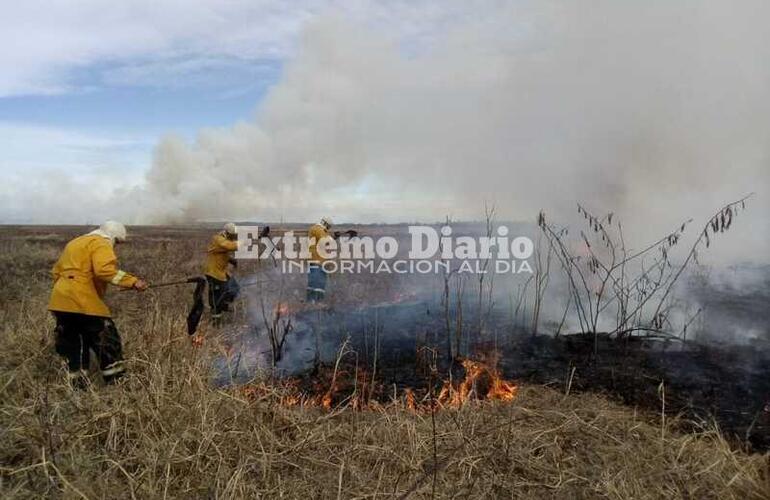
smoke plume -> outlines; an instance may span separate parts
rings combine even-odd
[[[770,186],[770,30],[765,29],[770,7],[766,1],[670,1],[624,2],[602,0],[588,4],[564,1],[484,3],[476,15],[452,24],[432,42],[413,46],[341,15],[327,15],[310,22],[302,34],[299,50],[250,122],[223,129],[203,130],[192,145],[172,136],[160,141],[145,185],[122,195],[141,200],[139,210],[128,215],[133,221],[162,222],[204,219],[311,220],[325,214],[354,221],[439,220],[447,214],[457,218],[479,218],[485,201],[495,203],[502,217],[531,220],[540,208],[567,219],[578,201],[597,211],[617,211],[641,237],[658,236],[688,217],[705,218],[721,204],[754,190],[758,194],[736,234],[754,254],[770,249],[764,216],[770,208],[766,189]]]

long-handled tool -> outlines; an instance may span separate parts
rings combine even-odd
[[[193,296],[193,304],[187,318],[188,335],[194,335],[197,329],[205,307],[203,297],[206,285],[206,278],[199,276],[186,278],[182,280],[178,280],[148,285],[147,289],[151,289],[184,284],[195,283],[196,287]],[[121,291],[126,291],[131,289],[124,289]]]
[[[205,278],[199,277],[191,277],[181,280],[179,280],[148,285],[147,289],[151,289],[171,286],[190,283],[198,283]],[[131,291],[131,288],[122,288],[120,291],[122,292]]]
[[[196,276],[198,277],[191,277],[186,279],[152,285],[147,288],[156,288],[175,285],[191,283],[195,283],[196,285],[193,295],[193,303],[187,318],[188,335],[192,336],[196,332],[205,307],[203,297],[207,283],[204,277]]]

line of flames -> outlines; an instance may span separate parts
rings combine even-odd
[[[424,411],[432,408],[458,408],[472,401],[496,401],[509,402],[516,398],[518,386],[514,383],[504,379],[495,367],[497,358],[494,354],[490,359],[491,365],[483,362],[467,359],[460,361],[465,371],[465,377],[458,384],[449,379],[445,379],[437,394],[426,394],[419,402],[413,389],[407,388],[403,390],[400,399],[395,393],[391,403],[385,404],[369,397],[367,373],[363,371],[357,371],[355,387],[363,390],[356,390],[344,400],[355,410],[373,410],[390,405],[402,406],[413,411]],[[330,410],[340,389],[339,379],[335,376],[327,389],[314,390],[310,395],[299,390],[299,380],[287,380],[283,385],[285,390],[279,391],[263,383],[254,384],[241,388],[242,394],[250,398],[256,398],[278,392],[281,404],[285,406],[319,407]],[[282,302],[276,305],[274,312],[276,318],[288,316],[292,311],[288,303]],[[414,294],[397,292],[391,300],[395,303],[414,297]]]
[[[498,370],[480,361],[467,359],[462,361],[466,376],[458,383],[454,383],[450,380],[445,380],[437,394],[426,394],[418,401],[413,389],[407,388],[403,390],[400,397],[394,396],[390,403],[382,403],[368,396],[365,372],[359,372],[357,384],[363,390],[354,390],[352,394],[340,402],[338,406],[348,405],[355,410],[375,410],[390,407],[400,407],[416,412],[430,411],[431,409],[458,408],[473,402],[490,401],[510,402],[516,397],[518,389],[516,384],[502,378]],[[290,380],[283,383],[283,391],[262,383],[254,384],[241,388],[242,395],[252,399],[257,399],[272,394],[278,395],[280,404],[289,407],[319,407],[330,411],[334,405],[334,399],[339,391],[339,383],[335,380],[328,389],[306,394],[299,390],[299,381]]]

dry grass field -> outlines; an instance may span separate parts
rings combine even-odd
[[[196,350],[184,331],[190,289],[167,288],[141,293],[111,291],[108,298],[123,338],[130,374],[117,386],[103,387],[96,374],[90,391],[74,391],[65,384],[64,367],[53,351],[53,322],[46,308],[50,285],[48,271],[67,239],[84,231],[73,227],[0,227],[0,488],[2,498],[461,498],[768,499],[770,478],[768,454],[748,454],[727,443],[715,428],[689,434],[678,431],[677,421],[619,405],[597,394],[568,394],[553,388],[523,385],[513,403],[480,403],[429,413],[414,413],[396,404],[374,411],[288,407],[281,405],[281,385],[257,398],[246,398],[238,388],[215,388],[210,364],[225,338],[204,322],[205,344]],[[136,228],[133,240],[118,250],[123,266],[154,283],[199,273],[209,229]],[[245,274],[259,271],[248,263],[238,269]]]

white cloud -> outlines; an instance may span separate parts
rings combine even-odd
[[[150,151],[155,140],[154,136],[138,136],[134,134],[119,135],[117,132],[109,134],[98,132],[7,122],[0,122],[0,172],[19,172],[28,175],[38,175],[42,172],[56,170],[75,175],[84,175],[97,174],[106,170],[128,171],[137,176],[147,165]]]
[[[152,87],[158,88],[209,87],[236,87],[255,83],[265,79],[275,80],[279,62],[246,63],[241,59],[207,56],[182,58],[172,60],[137,62],[106,70],[102,74],[102,81],[108,85]]]
[[[4,4],[0,18],[0,96],[55,93],[73,90],[72,71],[105,62],[114,66],[107,80],[128,83],[140,71],[144,82],[148,70],[157,70],[162,78],[170,71],[162,67],[167,62],[178,70],[196,70],[202,61],[253,61],[282,59],[293,53],[301,27],[310,19],[323,12],[335,11],[404,36],[416,44],[429,42],[433,34],[452,19],[460,19],[477,9],[497,2],[446,2],[408,1],[382,2],[351,0],[170,0],[129,0],[107,3],[101,0],[26,0]],[[123,69],[114,69],[115,63],[127,66]]]
[[[95,223],[111,210],[110,216],[118,216],[125,207],[116,207],[110,203],[117,191],[141,185],[144,173],[150,159],[155,136],[96,132],[16,123],[0,122],[0,171],[4,172],[0,187],[0,212],[4,223],[20,222],[70,223],[74,221]]]
[[[202,55],[209,54],[250,58],[281,57],[289,50],[293,35],[306,15],[306,9],[316,2],[244,1],[168,1],[160,2],[141,0],[106,3],[98,0],[52,1],[31,0],[4,4],[0,27],[0,96],[64,90],[69,83],[67,71],[102,62],[138,59],[177,57],[182,54]]]

